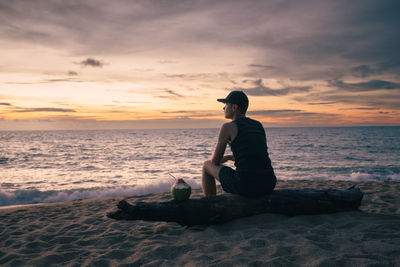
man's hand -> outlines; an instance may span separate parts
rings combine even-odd
[[[229,161],[229,160],[234,161],[235,160],[233,155],[224,155],[221,161],[221,163],[223,163]]]

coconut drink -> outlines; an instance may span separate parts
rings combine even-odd
[[[171,189],[171,193],[175,201],[176,200],[181,201],[189,199],[189,198],[191,194],[191,189],[190,185],[186,183],[183,179],[177,179],[175,183],[172,185]]]

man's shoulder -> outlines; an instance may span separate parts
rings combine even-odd
[[[264,128],[264,127],[260,121],[253,119],[249,118],[250,122],[251,120],[254,125],[258,125],[259,127]]]
[[[248,117],[245,118],[248,119],[249,121],[253,121],[252,122],[261,124],[259,121]]]
[[[248,117],[244,117],[239,120],[235,122],[242,124],[243,124],[244,127],[250,125],[255,125],[259,126],[263,128],[262,123],[259,121]]]
[[[229,140],[233,140],[236,136],[238,132],[238,126],[233,122],[226,122],[228,123],[224,123],[221,128],[221,136],[224,136],[228,141],[229,143]]]
[[[237,129],[237,125],[233,122],[226,122],[228,123],[224,123],[221,128],[222,130],[229,131]]]

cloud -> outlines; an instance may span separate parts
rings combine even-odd
[[[328,81],[329,86],[336,87],[343,90],[354,92],[379,91],[377,90],[393,90],[400,89],[400,83],[393,82],[381,80],[372,80],[367,82],[353,83],[347,83],[341,80],[331,80],[333,81]]]
[[[353,76],[358,77],[364,78],[372,75],[377,73],[377,71],[372,69],[369,65],[360,65],[355,67],[354,67],[350,69]]]
[[[92,58],[87,58],[87,59],[80,62],[80,63],[82,66],[99,67],[103,67],[104,63],[103,63],[99,60]]]
[[[213,78],[222,77],[227,75],[227,73],[184,73],[180,74],[164,74],[165,77],[170,78],[177,78],[189,80],[193,80],[208,79]]]
[[[72,124],[75,129],[83,129],[81,130],[91,129],[158,129],[162,128],[167,129],[176,128],[174,129],[193,128],[215,128],[216,134],[218,133],[217,130],[224,121],[217,119],[193,119],[184,117],[182,118],[152,119],[146,120],[100,120],[84,118],[65,118],[54,121],[48,122],[39,121],[35,119],[33,120],[2,120],[0,127],[3,130],[31,130],[31,128],[49,130],[70,130]]]
[[[162,113],[167,114],[179,114],[183,113],[188,114],[192,114],[195,112],[191,111],[183,110],[179,110],[177,111],[162,111]]]
[[[199,1],[135,1],[123,0],[112,2],[105,0],[39,1],[0,1],[0,36],[3,54],[15,51],[27,51],[42,54],[50,53],[58,58],[64,57],[66,63],[70,62],[70,58],[78,58],[77,64],[90,67],[102,67],[105,63],[98,59],[118,59],[131,69],[154,67],[154,76],[161,75],[156,71],[171,72],[166,77],[178,79],[166,81],[172,83],[187,79],[192,87],[202,87],[196,80],[209,79],[208,83],[220,88],[231,86],[245,90],[250,95],[278,96],[285,100],[291,97],[318,91],[317,87],[286,86],[292,79],[310,82],[305,84],[318,84],[329,79],[338,90],[331,92],[320,91],[317,96],[306,95],[304,103],[326,105],[330,102],[358,104],[396,106],[397,99],[385,91],[398,92],[394,87],[400,82],[400,36],[399,1],[347,0],[326,1],[312,0],[303,1],[259,0],[250,1],[232,0],[213,1],[209,0]],[[264,85],[261,80],[272,79],[288,82],[281,88],[271,88],[269,84]],[[161,97],[178,98],[187,92],[183,89],[176,95],[167,91],[162,92]],[[234,84],[238,81],[245,79],[261,79],[259,84]],[[37,70],[42,62],[37,63],[31,60],[26,69]],[[75,69],[59,62],[66,78],[79,78],[72,75],[66,76],[64,70]],[[216,75],[230,63],[226,76]],[[370,96],[358,97],[353,93],[371,92]],[[19,61],[8,69],[23,69]],[[109,73],[115,77],[122,77],[122,73]],[[362,78],[356,84],[351,78]],[[61,79],[54,79],[47,82],[66,81]],[[375,94],[384,90],[385,94]],[[8,66],[1,66],[2,71]],[[203,67],[209,63],[209,68]]]
[[[343,108],[339,110],[379,110],[379,108],[373,107],[359,107],[357,108]]]
[[[142,72],[150,72],[155,70],[148,68],[147,68],[136,68],[135,71]]]
[[[53,122],[57,122],[55,120],[43,119],[37,119],[37,122],[46,122],[44,123]]]
[[[312,112],[308,112],[303,110],[295,109],[280,109],[276,110],[259,110],[249,111],[248,114],[250,116],[257,116],[271,118],[279,119],[281,121],[280,124],[284,125],[287,123],[294,125],[307,125],[330,124],[326,122],[328,122],[335,118],[335,119],[339,120],[340,116],[336,114],[328,113]]]
[[[333,101],[329,101],[331,102],[314,102],[306,103],[309,105],[327,105],[334,104],[337,102]]]
[[[170,89],[165,89],[165,92],[171,95],[182,98],[183,96],[184,98],[184,96],[178,93],[177,93],[174,91]]]
[[[311,90],[311,87],[305,86],[306,87],[301,87],[291,86],[279,89],[274,89],[267,87],[263,84],[262,79],[259,79],[253,82],[256,87],[248,88],[241,88],[237,87],[232,89],[237,90],[241,90],[245,92],[247,94],[253,96],[284,96],[292,94],[301,93],[307,92]]]
[[[159,63],[164,64],[177,64],[178,62],[177,61],[169,60],[163,60],[159,61]]]
[[[42,84],[51,83],[68,82],[80,82],[78,83],[88,82],[84,80],[80,80],[76,78],[70,77],[67,78],[63,78],[49,79],[44,79],[36,81],[24,82],[2,82],[5,84]]]
[[[300,112],[302,112],[302,110],[294,109],[281,109],[277,110],[259,110],[249,111],[248,114],[251,115],[265,115],[282,114],[297,114]]]
[[[79,74],[75,71],[68,71],[67,75],[68,74],[70,76],[76,76]]]
[[[208,111],[200,110],[202,111],[190,110],[179,110],[175,111],[161,111],[161,113],[166,114],[184,114],[186,117],[191,118],[197,118],[221,116],[222,114],[221,112],[213,111]],[[179,117],[181,117],[180,115]]]
[[[250,64],[247,66],[254,68],[260,68],[266,70],[272,70],[276,68],[277,67],[267,65],[257,64]]]
[[[59,79],[50,79],[42,80],[39,82],[37,83],[51,83],[64,82],[75,81],[69,78],[61,78]]]
[[[271,70],[267,72],[259,70],[252,70],[247,73],[253,77],[278,77],[300,79],[314,79],[337,78],[354,75],[361,77],[383,74],[399,77],[400,69],[400,51],[398,47],[400,39],[396,29],[400,27],[400,21],[398,16],[400,5],[399,1],[356,1],[349,2],[343,1],[307,1],[307,3],[296,1],[288,1],[278,6],[277,2],[271,1],[272,8],[264,15],[265,22],[259,24],[253,34],[249,33],[243,41],[259,50],[258,57],[253,60],[262,65],[271,65],[276,67],[275,71]],[[290,17],[290,23],[284,23],[284,19]]]
[[[196,77],[196,76],[199,77],[199,75],[198,73],[195,77],[192,73],[192,75],[184,74],[165,74],[164,73],[165,77],[170,78],[187,78],[192,79]]]
[[[165,88],[161,88],[157,90],[161,90],[164,94],[160,95],[157,95],[157,97],[162,98],[175,99],[182,98],[186,97],[184,95],[180,94],[175,91],[171,89]]]
[[[277,110],[259,110],[249,111],[248,114],[250,115],[257,116],[262,115],[260,116],[280,117],[287,117],[306,116],[314,116],[321,115],[321,113],[310,112],[306,112],[302,110],[294,109],[281,109]]]
[[[34,84],[34,82],[3,82],[3,84]]]
[[[12,104],[10,103],[6,103],[2,102],[1,104],[0,102],[0,107],[1,105],[4,106],[12,106]]]
[[[345,0],[331,1],[283,1],[279,0],[261,1],[243,1],[239,0],[221,1],[188,1],[172,0],[167,3],[163,1],[133,1],[124,0],[113,2],[104,0],[92,1],[2,1],[0,11],[0,35],[2,39],[21,44],[37,43],[44,46],[62,49],[74,55],[90,54],[107,55],[113,54],[126,56],[132,54],[155,55],[155,60],[162,64],[177,63],[167,58],[173,58],[174,54],[200,56],[206,60],[209,53],[223,49],[227,51],[242,51],[252,64],[245,64],[255,72],[251,77],[262,77],[261,72],[270,77],[305,79],[325,79],[355,74],[362,77],[381,72],[399,77],[400,61],[400,53],[398,46],[400,39],[398,32],[400,3],[396,1],[355,0],[350,2]]]
[[[298,96],[291,98],[294,100],[303,103],[312,101],[313,102],[334,102],[338,104],[344,104],[357,105],[361,107],[372,107],[390,109],[400,109],[400,94],[392,91],[386,91],[364,92],[362,94],[359,92],[355,92],[331,90],[323,93],[313,93],[303,96]]]
[[[76,111],[72,109],[54,108],[49,108],[45,107],[47,108],[23,108],[15,110],[13,111],[16,112],[64,112],[62,113],[76,112]]]

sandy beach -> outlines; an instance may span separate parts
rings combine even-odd
[[[200,266],[400,266],[400,182],[379,182],[287,181],[279,181],[277,188],[333,188],[344,189],[355,184],[365,193],[360,211],[290,217],[274,214],[264,214],[240,219],[220,225],[207,226],[183,227],[175,223],[136,221],[117,221],[106,217],[107,212],[115,210],[117,202],[125,197],[104,198],[22,207],[0,209],[0,265],[7,266]],[[166,201],[171,199],[168,193],[127,198],[129,202],[142,201]],[[200,191],[195,189],[192,197],[201,197]]]

